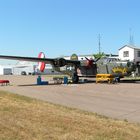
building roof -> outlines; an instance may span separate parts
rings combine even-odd
[[[78,55],[78,57],[94,57],[94,54],[89,54],[87,55]],[[110,56],[117,57],[119,55],[115,54],[104,54],[104,55],[109,57]],[[72,57],[70,56],[63,56],[66,57]]]
[[[125,47],[128,47],[134,49],[139,49],[140,51],[140,48],[133,45],[125,45],[118,50],[120,50]]]
[[[81,55],[79,55],[75,54],[79,57],[84,57],[89,56],[93,56],[93,54]],[[62,56],[65,57],[72,57],[70,56]]]

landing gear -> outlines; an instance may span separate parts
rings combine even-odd
[[[115,82],[120,83],[120,77],[115,77]]]
[[[78,73],[73,73],[72,76],[72,82],[74,83],[78,83],[79,79],[78,75],[76,74]]]

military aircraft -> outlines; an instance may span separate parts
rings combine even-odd
[[[30,57],[12,56],[0,55],[0,58],[3,59],[19,60],[23,61],[27,61],[38,62],[39,64],[39,69],[42,73],[44,71],[45,67],[46,64],[50,64],[53,66],[54,70],[70,75],[72,77],[72,81],[73,83],[77,83],[79,81],[79,77],[95,77],[97,73],[104,73],[102,74],[108,73],[113,74],[113,75],[118,77],[122,77],[126,75],[130,75],[132,71],[135,71],[135,66],[133,62],[125,61],[120,61],[119,59],[113,58],[109,58],[105,57],[94,59],[89,59],[86,57],[85,56],[85,60],[78,60],[78,56],[75,54],[72,55],[70,60],[67,60],[63,58],[45,58],[45,54],[42,52],[40,52],[38,56],[39,57]]]

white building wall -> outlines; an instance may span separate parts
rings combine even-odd
[[[86,60],[86,58],[91,59],[95,59],[94,56],[78,56],[78,60]]]
[[[27,75],[34,72],[35,68],[35,66],[34,65],[30,65],[28,66],[24,66],[26,67],[22,66],[23,67],[20,66],[13,67],[13,74],[16,75],[21,75],[22,72],[26,72]]]
[[[3,75],[3,67],[0,67],[0,75]]]
[[[135,58],[133,57],[135,56],[134,53],[134,48],[133,48],[126,46],[124,47],[123,48],[119,50],[119,58],[122,60],[127,60],[134,61]],[[128,57],[124,57],[124,52],[127,51],[129,52],[129,56]]]
[[[70,60],[70,56],[65,56],[64,59],[69,60]]]

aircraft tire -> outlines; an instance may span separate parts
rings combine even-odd
[[[79,79],[78,75],[75,73],[72,75],[72,82],[74,83],[78,83]]]

